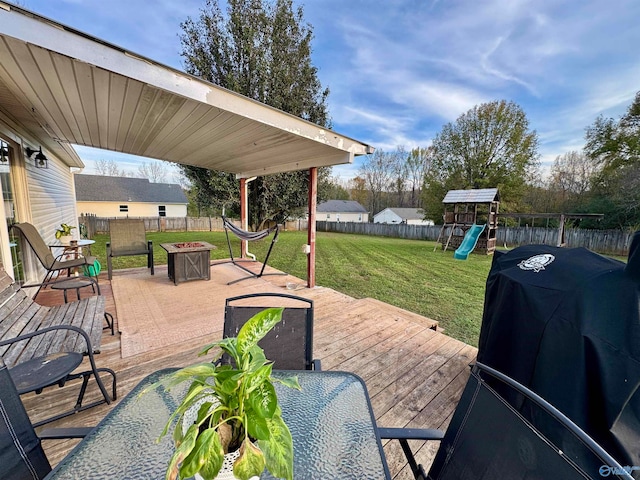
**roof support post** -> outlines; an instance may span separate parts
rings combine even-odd
[[[248,199],[247,178],[240,178],[240,206],[241,228],[246,231],[248,231]],[[241,258],[246,258],[248,250],[248,244],[247,240],[241,240]]]
[[[318,176],[318,170],[316,166],[309,169],[308,206],[308,238],[309,252],[307,256],[307,287],[311,288],[315,287],[315,263],[316,229],[317,186]]]

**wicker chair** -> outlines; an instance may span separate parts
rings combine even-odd
[[[146,241],[146,233],[143,219],[114,219],[109,221],[110,237],[110,241],[106,245],[107,254],[108,276],[110,281],[112,278],[112,258],[122,256],[147,255],[148,267],[151,271],[151,275],[154,275],[153,248],[152,241]]]

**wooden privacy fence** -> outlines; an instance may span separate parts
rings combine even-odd
[[[142,217],[145,223],[145,229],[149,232],[203,231],[224,231],[222,219],[218,217]],[[81,215],[78,220],[80,226],[85,224],[88,238],[92,238],[96,234],[108,234],[109,230],[109,222],[110,218],[100,217],[93,215]],[[285,230],[307,230],[307,220],[296,220],[294,221],[287,221],[285,225]]]
[[[333,232],[423,240],[437,241],[442,226],[436,225],[384,224],[369,223],[316,221],[317,232]],[[591,230],[575,229],[565,229],[565,247],[584,247],[599,253],[627,256],[633,233],[619,230]],[[497,246],[511,248],[522,245],[537,244],[558,245],[558,228],[532,227],[498,227],[497,232]],[[146,230],[151,232],[180,231],[223,231],[222,219],[217,217],[144,217]],[[108,218],[98,217],[90,215],[81,215],[78,224],[85,224],[89,239],[95,234],[109,234]],[[307,220],[286,221],[285,231],[307,230]]]
[[[437,241],[442,226],[437,225],[433,226],[421,225],[360,223],[352,222],[335,222],[317,221],[317,231],[346,233],[392,237],[410,239],[420,239]],[[619,230],[565,229],[565,247],[584,247],[600,253],[627,256],[633,233]],[[522,245],[535,244],[558,245],[558,228],[530,227],[524,227],[498,227],[497,232],[497,246],[511,248]]]

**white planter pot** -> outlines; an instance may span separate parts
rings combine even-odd
[[[240,453],[238,449],[237,451],[225,454],[223,464],[218,474],[215,478],[217,480],[238,480],[233,473],[233,465]],[[184,435],[188,429],[196,420],[199,408],[207,399],[203,399],[197,402],[184,413],[182,427]],[[197,472],[194,477],[196,480],[202,480],[202,478]],[[259,480],[259,477],[252,477],[252,480]]]
[[[65,245],[69,245],[70,241],[72,240],[72,236],[71,235],[68,235],[64,236],[60,236],[58,240],[63,244]]]

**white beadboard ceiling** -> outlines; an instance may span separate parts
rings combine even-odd
[[[5,121],[19,122],[47,150],[58,156],[70,166],[84,166],[70,144],[82,145],[225,171],[244,177],[353,162],[354,157],[374,151],[367,145],[171,68],[154,62],[15,6],[0,2],[0,115],[4,114]]]

